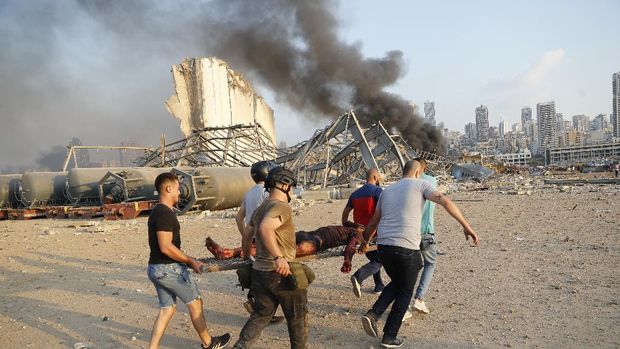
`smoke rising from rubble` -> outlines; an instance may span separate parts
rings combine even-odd
[[[444,144],[439,130],[425,122],[404,98],[384,90],[396,82],[404,73],[402,51],[390,51],[382,58],[364,58],[359,44],[347,44],[337,37],[338,21],[330,10],[337,4],[329,0],[304,1],[284,0],[257,0],[250,2],[239,0],[220,0],[212,2],[211,19],[205,23],[209,50],[232,64],[233,68],[244,72],[249,70],[254,73],[288,104],[300,111],[313,111],[335,118],[351,106],[363,125],[368,126],[379,121],[389,129],[396,129],[411,146],[444,153]]]
[[[236,0],[191,1],[57,0],[26,1],[8,0],[0,3],[0,140],[0,169],[42,168],[43,163],[35,164],[38,156],[52,152],[54,145],[65,145],[74,137],[79,137],[87,144],[119,144],[123,142],[158,145],[160,132],[165,132],[169,140],[180,138],[178,123],[162,107],[172,90],[170,66],[180,62],[186,57],[217,56],[229,62],[233,69],[259,81],[273,90],[277,98],[305,115],[314,114],[335,118],[352,106],[364,125],[368,126],[380,119],[387,128],[397,128],[412,145],[429,150],[441,149],[440,133],[422,122],[405,99],[384,91],[404,74],[403,53],[391,50],[382,58],[364,58],[359,44],[344,43],[338,37],[339,22],[330,10],[338,4],[334,1]]]

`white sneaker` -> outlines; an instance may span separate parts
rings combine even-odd
[[[412,317],[414,315],[408,310],[407,310],[403,317],[402,322],[404,322],[408,319]]]
[[[426,306],[424,301],[417,299],[416,298],[413,307],[416,310],[422,313],[427,314],[429,313],[429,309]]]

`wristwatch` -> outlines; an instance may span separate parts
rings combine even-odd
[[[277,260],[281,258],[285,258],[282,256],[277,256],[273,258],[273,260]]]

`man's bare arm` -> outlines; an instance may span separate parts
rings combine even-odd
[[[252,240],[254,233],[254,227],[251,225],[247,225],[244,230],[242,234],[242,247],[244,255],[246,258],[250,258],[251,256]]]
[[[341,220],[341,224],[342,226],[351,227],[355,228],[355,223],[351,222],[348,218],[352,209],[352,208],[348,206],[344,206],[346,207],[343,210]]]
[[[268,252],[275,258],[283,255],[277,243],[276,238],[275,230],[283,224],[279,217],[265,217],[261,222],[257,233],[260,234],[261,240]],[[283,276],[286,276],[290,274],[290,269],[287,261],[282,258],[275,259],[276,267],[276,272]]]
[[[365,253],[368,248],[368,244],[373,235],[374,235],[378,225],[381,218],[381,209],[377,208],[374,213],[364,231],[358,252],[359,253]]]
[[[465,236],[467,240],[471,236],[475,245],[478,245],[479,241],[478,237],[458,208],[450,199],[439,191],[434,191],[427,199],[432,201],[441,206],[456,220],[462,225]]]
[[[161,252],[172,259],[178,262],[188,264],[196,273],[201,273],[200,268],[203,264],[195,259],[186,255],[178,248],[172,243],[173,233],[168,231],[157,231],[156,233],[160,249]]]
[[[245,216],[246,212],[243,203],[241,207],[239,210],[235,219],[237,227],[241,235],[243,236],[246,225],[245,224]]]

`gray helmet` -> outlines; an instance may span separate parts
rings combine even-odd
[[[251,167],[251,176],[253,180],[257,183],[265,181],[270,170],[277,166],[273,161],[260,161],[255,163]]]
[[[265,189],[268,190],[275,187],[276,183],[281,183],[289,185],[295,187],[297,183],[294,173],[288,169],[287,169],[282,166],[276,166],[270,170],[267,177],[265,181]]]

